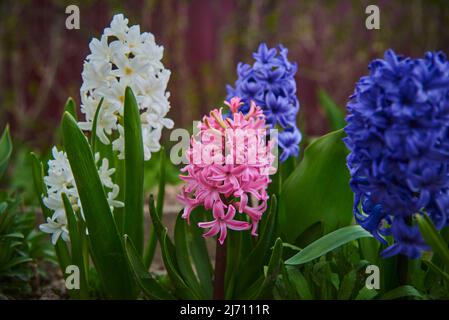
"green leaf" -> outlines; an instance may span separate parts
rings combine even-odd
[[[412,297],[420,299],[424,298],[422,294],[416,289],[413,286],[407,285],[399,287],[398,287],[384,294],[379,298],[382,300],[391,300],[408,297]]]
[[[70,113],[75,120],[78,120],[77,116],[76,105],[74,100],[70,96],[66,102],[64,109],[64,112],[66,112]]]
[[[52,212],[47,208],[43,202],[43,197],[47,194],[47,190],[43,180],[44,174],[43,166],[34,153],[31,153],[30,155],[34,187],[35,191],[37,197],[45,220],[52,217]],[[63,240],[59,239],[55,246],[55,250],[58,261],[61,269],[65,275],[64,271],[69,264],[71,260],[67,245]]]
[[[236,292],[241,292],[259,277],[262,275],[264,262],[266,261],[267,253],[272,245],[277,225],[277,200],[275,195],[272,196],[270,208],[264,230],[262,230],[259,238],[254,248],[247,257],[241,264],[242,268],[239,272],[236,281]]]
[[[70,238],[71,250],[72,257],[71,264],[77,266],[80,272],[80,286],[79,290],[70,290],[75,297],[79,299],[87,299],[89,296],[88,292],[89,290],[86,277],[86,273],[84,261],[82,241],[82,236],[78,229],[78,225],[75,214],[69,199],[67,197],[63,192],[62,197],[67,218],[69,234]]]
[[[134,282],[127,262],[121,237],[120,237],[116,226],[95,164],[94,159],[87,140],[77,125],[76,121],[69,113],[65,113],[63,119],[63,136],[65,149],[75,180],[77,188],[82,205],[87,227],[89,231],[89,239],[91,244],[92,256],[95,265],[102,284],[108,297],[113,298],[131,298],[135,297],[134,290]]]
[[[360,238],[367,237],[372,237],[370,233],[358,225],[353,225],[355,226],[350,226],[339,229],[326,235],[312,243],[296,254],[285,262],[286,264],[293,265],[300,265],[318,258],[335,249],[351,241],[356,240]]]
[[[435,227],[428,215],[424,214],[425,215],[417,215],[417,219],[420,230],[426,243],[431,246],[435,254],[439,256],[445,264],[448,269],[449,267],[449,250],[447,245],[444,240]]]
[[[359,292],[355,299],[356,300],[371,300],[375,298],[378,294],[378,292],[374,289],[368,289],[365,285]]]
[[[207,297],[212,297],[212,293],[213,287],[212,282],[213,274],[213,270],[207,247],[206,242],[202,235],[202,229],[198,227],[198,222],[203,221],[204,217],[204,209],[198,206],[192,213],[190,217],[190,226],[188,226],[188,233],[189,231],[188,240],[189,250],[190,250],[193,263],[201,285]],[[228,237],[232,238],[233,234],[229,233]],[[237,232],[233,233],[237,235]],[[238,234],[242,234],[239,231]]]
[[[282,240],[279,238],[277,238],[268,265],[266,276],[260,288],[258,295],[257,294],[258,299],[267,299],[272,297],[272,291],[278,276],[281,272],[282,258],[282,250],[283,252]]]
[[[431,270],[436,274],[440,276],[444,279],[449,283],[449,274],[445,272],[433,263],[430,261],[422,260],[429,268]]]
[[[157,198],[156,211],[160,219],[162,219],[163,213],[163,207],[165,192],[165,174],[166,168],[165,164],[166,160],[165,151],[163,146],[160,151],[159,161],[160,161],[159,165],[160,173]],[[144,254],[144,265],[149,268],[154,257],[157,242],[157,238],[156,234],[153,229],[150,234],[147,247]]]
[[[345,123],[344,114],[340,108],[324,90],[318,90],[318,97],[320,102],[320,106],[323,108],[326,113],[329,124],[332,130],[338,130],[344,127]]]
[[[0,139],[0,180],[6,171],[10,157],[11,156],[13,147],[12,142],[10,135],[10,133],[9,126],[7,125]]]
[[[181,277],[177,263],[176,254],[176,250],[174,245],[168,236],[167,230],[163,225],[156,211],[154,204],[154,199],[152,195],[150,195],[149,206],[150,216],[151,216],[154,228],[159,240],[161,248],[161,252],[165,267],[166,267],[167,273],[171,281],[175,287],[177,295],[183,299],[199,299],[198,295],[190,288],[186,284],[183,278]]]
[[[15,257],[10,260],[5,264],[1,266],[0,271],[8,270],[9,269],[15,266],[33,261],[34,260],[28,257],[23,257],[17,256],[19,257]]]
[[[190,287],[197,295],[203,299],[207,298],[205,292],[201,290],[198,280],[193,270],[190,256],[190,252],[188,244],[186,226],[186,221],[182,217],[182,210],[178,215],[176,220],[174,233],[175,245],[175,250],[177,263],[180,273],[185,281],[186,285]]]
[[[377,262],[379,258],[379,252],[380,244],[378,240],[372,237],[370,238],[360,238],[359,241],[360,248],[362,255],[363,258],[367,260],[373,264],[377,264]]]
[[[138,105],[131,88],[127,87],[125,92],[124,115],[125,165],[125,197],[124,220],[124,233],[130,237],[140,256],[143,256],[144,228],[144,222],[143,207],[144,203],[143,196],[144,166],[144,155],[142,137],[142,132]]]
[[[357,273],[354,271],[356,270],[352,270],[346,274],[343,278],[338,292],[338,296],[337,299],[340,300],[349,300],[355,287],[357,278]]]
[[[317,222],[321,222],[323,226],[323,233],[326,234],[341,227],[349,225],[352,219],[353,194],[349,186],[349,173],[346,167],[346,160],[347,150],[342,140],[344,132],[340,130],[328,134],[317,139],[306,148],[303,159],[290,176],[283,184],[279,204],[279,212],[280,230],[284,241],[295,244],[296,239],[309,227]]]
[[[138,284],[146,296],[152,299],[163,300],[171,300],[176,298],[163,288],[159,284],[147,270],[142,263],[135,248],[130,239],[127,235],[124,235],[124,239],[125,247],[130,266],[134,274],[136,280]]]
[[[293,284],[294,285],[299,296],[302,300],[312,300],[313,296],[310,290],[309,285],[307,280],[304,276],[297,268],[290,266],[286,266],[287,273],[290,280]]]
[[[92,126],[92,130],[90,140],[92,152],[95,156],[96,151],[97,151],[96,147],[96,143],[98,139],[96,132],[97,132],[97,126],[98,118],[100,113],[101,107],[103,103],[104,98],[102,97],[96,109],[94,117]]]

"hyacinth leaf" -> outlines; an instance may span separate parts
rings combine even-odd
[[[160,285],[147,270],[143,264],[135,248],[130,239],[127,235],[124,235],[124,240],[125,248],[130,265],[132,271],[133,271],[136,281],[146,296],[151,299],[160,300],[172,300],[176,298],[162,287]]]
[[[201,299],[186,283],[178,271],[179,268],[176,265],[174,261],[168,253],[169,251],[167,244],[169,239],[168,237],[167,230],[164,230],[162,234],[162,238],[160,242],[163,260],[169,276],[172,282],[175,287],[177,295],[183,299]]]
[[[123,244],[112,215],[88,142],[74,119],[69,113],[65,113],[63,119],[63,136],[65,149],[75,180],[80,199],[82,204],[89,236],[92,258],[97,270],[101,282],[108,297],[127,299],[135,297],[134,282],[127,262]]]
[[[369,289],[365,286],[361,289],[360,290],[355,298],[355,300],[371,300],[377,297],[378,293],[377,291],[373,289]]]
[[[184,280],[180,274],[178,265],[177,264],[176,253],[176,249],[173,243],[169,237],[168,238],[167,229],[163,225],[156,211],[154,203],[154,199],[152,195],[150,195],[149,206],[150,215],[152,219],[154,230],[158,237],[160,244],[162,256],[168,275],[173,285],[175,286],[177,295],[183,299],[199,299],[199,296],[190,288],[186,284]]]
[[[326,113],[329,124],[332,131],[342,129],[345,125],[345,119],[344,114],[342,111],[329,95],[323,90],[319,90],[318,94],[318,98],[321,106]]]
[[[163,207],[165,192],[166,173],[166,169],[165,162],[166,162],[165,155],[165,151],[163,147],[161,147],[159,161],[160,176],[159,180],[157,200],[156,207],[156,211],[160,219],[162,219],[163,213]],[[154,230],[152,230],[151,234],[150,234],[147,247],[144,254],[144,264],[148,269],[154,257],[157,242],[157,238],[156,234]]]
[[[379,254],[380,244],[378,240],[372,237],[368,238],[369,237],[363,237],[365,238],[361,238],[357,241],[359,242],[359,246],[361,250],[363,258],[376,265],[379,259]]]
[[[355,287],[357,279],[357,274],[355,270],[352,270],[346,274],[343,278],[341,282],[340,289],[338,292],[337,300],[349,300]]]
[[[70,96],[66,102],[64,109],[64,112],[66,112],[70,113],[75,120],[78,120],[77,114],[76,105],[75,101]]]
[[[182,217],[182,210],[178,215],[176,220],[174,233],[175,247],[176,258],[179,271],[185,282],[202,300],[208,298],[205,293],[201,288],[197,278],[193,270],[192,265],[188,243],[186,226],[187,222]]]
[[[70,236],[71,253],[72,257],[71,264],[77,266],[80,272],[79,285],[80,285],[79,289],[69,290],[70,294],[77,299],[87,299],[89,296],[88,291],[88,287],[86,277],[86,271],[85,267],[83,250],[82,235],[79,230],[77,220],[70,201],[63,192],[62,197],[67,218],[69,234]]]
[[[188,228],[188,236],[187,234],[189,248],[192,260],[202,288],[206,295],[207,298],[212,296],[213,283],[212,285],[213,270],[206,243],[204,237],[202,237],[202,229],[198,227],[198,223],[204,220],[204,208],[198,206],[192,213],[190,217],[190,225]],[[232,238],[232,232],[228,235]],[[236,232],[233,234],[241,234]]]
[[[37,197],[45,220],[52,217],[52,212],[47,208],[43,202],[43,196],[47,194],[47,190],[43,179],[44,175],[43,165],[38,159],[34,153],[30,154],[33,179],[34,189]],[[68,248],[65,241],[59,239],[55,246],[55,251],[58,262],[61,268],[61,270],[65,270],[70,263],[71,259]]]
[[[283,247],[281,238],[277,238],[268,264],[268,267],[265,278],[263,282],[257,295],[257,299],[267,299],[271,297],[274,286],[278,276],[281,272]]]
[[[424,214],[425,215],[418,215],[417,217],[418,225],[424,239],[428,245],[430,245],[435,254],[443,261],[447,268],[449,268],[449,250],[444,240],[435,227],[433,223],[428,215]]]
[[[281,235],[284,241],[295,244],[298,237],[308,228],[317,222],[321,222],[323,235],[342,227],[349,225],[353,218],[352,212],[353,200],[353,194],[349,186],[349,173],[346,167],[346,160],[347,150],[342,140],[344,133],[341,129],[318,138],[306,148],[303,159],[295,170],[283,184],[279,204],[279,218]]]
[[[100,112],[103,102],[104,98],[102,97],[96,109],[92,125],[92,130],[91,134],[90,141],[92,152],[95,156],[96,151],[97,151],[96,147],[96,143],[98,139],[97,134],[97,125]]]
[[[254,248],[250,253],[247,258],[243,260],[241,265],[242,267],[236,279],[236,292],[240,292],[246,288],[262,274],[264,262],[266,261],[266,255],[273,243],[277,225],[277,200],[275,195],[272,195],[270,209],[266,218],[265,228],[261,231],[260,236]]]
[[[6,126],[6,127],[0,139],[0,180],[6,171],[12,151],[13,147],[12,142],[10,135],[9,126]]]
[[[310,290],[309,285],[307,280],[304,276],[297,268],[290,266],[286,266],[287,274],[288,272],[288,277],[291,282],[294,286],[299,297],[303,300],[309,300],[313,299],[313,296]]]
[[[156,205],[156,209],[159,216],[160,217],[162,217],[163,211],[165,194],[166,172],[166,156],[164,147],[161,147],[159,160],[160,168],[159,166],[160,171],[157,200]]]
[[[369,232],[365,230],[359,225],[355,225],[342,228],[332,232],[322,237],[309,245],[289,259],[285,263],[289,265],[300,265],[308,262],[320,257],[333,250],[347,243],[358,239],[372,236]]]
[[[404,285],[406,286],[401,286],[394,289],[382,295],[379,299],[384,300],[392,300],[409,297],[420,299],[424,299],[425,298],[417,289],[412,286],[408,285]]]
[[[144,155],[140,117],[138,105],[131,88],[127,87],[125,92],[124,113],[125,167],[125,185],[124,232],[130,237],[140,256],[143,256],[144,228],[144,216],[143,211],[144,201],[143,194],[144,172]]]
[[[440,268],[436,265],[430,261],[423,260],[423,261],[429,268],[431,270],[436,274],[442,277],[448,284],[449,282],[449,274],[445,272]]]

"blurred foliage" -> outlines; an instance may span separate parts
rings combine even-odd
[[[24,208],[22,199],[14,193],[0,190],[0,299],[18,295],[23,296],[32,293],[31,279],[37,277],[40,270],[37,264],[39,260],[49,260],[54,261],[54,253],[44,234],[39,232],[34,229],[36,224],[36,216],[35,212],[28,208]],[[0,163],[7,164],[12,152],[12,141],[6,128],[0,140]]]

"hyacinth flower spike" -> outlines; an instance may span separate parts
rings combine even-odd
[[[347,106],[348,110],[345,142],[350,152],[347,158],[347,164],[351,176],[350,185],[355,195],[354,212],[356,221],[387,247],[382,253],[383,258],[400,255],[415,259],[420,257],[422,252],[429,249],[424,241],[416,222],[416,216],[427,214],[438,230],[449,224],[449,217],[449,62],[442,52],[429,52],[422,58],[414,59],[397,55],[392,50],[388,50],[382,59],[375,60],[369,65],[370,73],[360,79]],[[393,242],[389,247],[386,237],[392,236]]]
[[[182,170],[184,174],[179,177],[185,182],[178,199],[184,206],[182,217],[190,223],[190,216],[195,208],[200,206],[212,212],[212,220],[198,223],[198,227],[205,229],[204,238],[217,237],[217,242],[215,260],[214,299],[224,299],[224,281],[226,261],[226,240],[229,230],[243,232],[250,229],[253,236],[257,236],[257,227],[266,210],[268,197],[267,188],[270,181],[269,175],[276,171],[273,165],[275,157],[272,151],[274,147],[275,140],[266,141],[267,131],[266,118],[261,109],[252,102],[244,114],[241,110],[244,104],[237,96],[224,103],[229,107],[229,115],[225,115],[221,109],[213,109],[208,116],[204,116],[198,127],[199,131],[191,138],[190,147],[186,152],[188,163]]]
[[[227,85],[228,99],[238,95],[242,100],[242,105],[239,110],[246,114],[251,110],[251,105],[252,101],[260,106],[266,118],[266,122],[271,129],[276,129],[279,131],[278,138],[278,145],[280,149],[280,155],[279,160],[283,162],[292,157],[298,157],[299,153],[299,144],[301,140],[301,133],[297,126],[296,121],[297,114],[299,110],[299,102],[296,93],[297,93],[296,82],[294,77],[297,71],[297,65],[288,60],[288,51],[284,46],[280,45],[275,48],[269,48],[265,43],[261,43],[257,51],[252,54],[255,61],[252,65],[241,63],[238,64],[237,69],[238,78],[234,86]]]

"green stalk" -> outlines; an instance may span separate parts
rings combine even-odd
[[[216,245],[215,264],[214,283],[213,300],[224,300],[225,296],[225,284],[226,262],[226,241],[221,245],[217,238]]]

